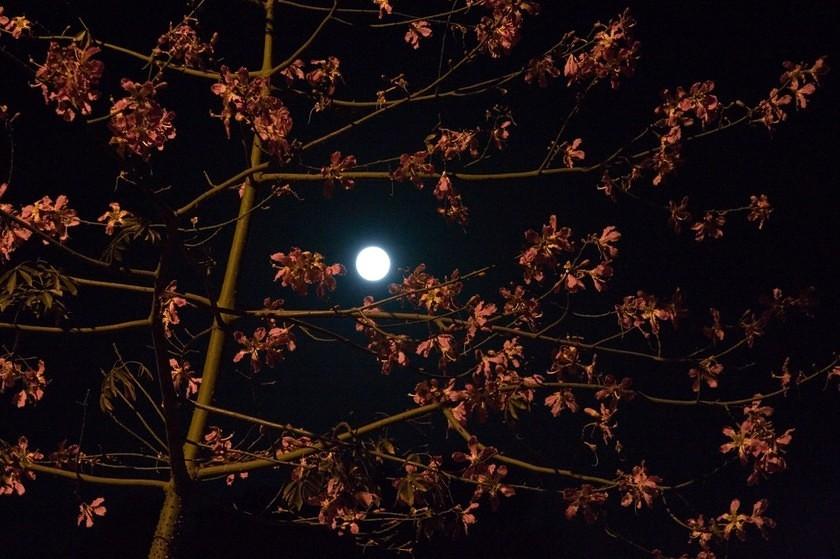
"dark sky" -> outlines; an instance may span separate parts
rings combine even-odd
[[[550,213],[582,235],[615,224],[625,235],[611,288],[603,300],[583,295],[584,307],[598,309],[637,289],[667,295],[680,286],[701,323],[709,306],[722,308],[731,321],[775,286],[791,293],[814,285],[821,303],[812,320],[794,320],[770,332],[766,341],[732,363],[745,366],[721,393],[743,396],[789,355],[797,371],[827,362],[836,348],[837,280],[829,271],[839,252],[836,218],[838,100],[836,80],[831,74],[809,107],[770,135],[761,127],[743,127],[691,144],[679,173],[660,190],[641,183],[634,198],[612,203],[595,189],[598,177],[587,175],[459,185],[472,216],[465,231],[438,218],[429,185],[420,193],[409,185],[359,181],[355,189],[324,200],[319,182],[295,186],[304,201],[281,200],[255,216],[238,297],[241,306],[258,307],[265,296],[285,297],[289,308],[357,304],[364,295],[384,296],[387,282],[371,286],[350,273],[326,302],[295,297],[273,285],[267,254],[298,245],[350,266],[358,249],[372,242],[388,249],[397,268],[425,262],[437,276],[496,264],[490,276],[465,288],[487,296],[519,275],[513,259],[523,247],[522,231],[540,226]],[[720,98],[754,103],[776,84],[783,60],[808,61],[833,52],[840,11],[833,2],[546,2],[541,17],[528,19],[523,39],[508,60],[479,59],[464,79],[495,74],[516,67],[570,28],[585,34],[595,20],[607,21],[628,5],[638,21],[636,33],[642,47],[637,73],[616,91],[601,83],[569,128],[568,138],[584,137],[588,158],[600,159],[650,121],[661,90],[713,78]],[[33,78],[16,60],[43,60],[44,44],[30,40],[15,45],[5,35],[0,41],[0,102],[23,114],[15,125],[14,179],[7,195],[16,204],[66,192],[85,218],[97,217],[114,197],[114,177],[124,168],[157,186],[172,186],[166,199],[177,206],[206,188],[201,172],[220,180],[244,168],[242,137],[225,140],[221,124],[206,114],[219,108],[207,82],[173,74],[160,102],[177,112],[178,138],[147,167],[121,161],[112,151],[105,126],[62,122],[28,84]],[[749,503],[766,495],[779,526],[766,543],[754,538],[752,548],[733,544],[730,556],[840,558],[840,490],[835,477],[840,461],[840,395],[818,381],[778,402],[777,424],[797,427],[789,457],[790,469],[751,489],[744,486],[745,470],[736,466],[684,496],[707,514],[723,511],[734,495]],[[224,404],[262,416],[325,430],[343,419],[355,424],[411,406],[405,395],[419,378],[406,370],[382,378],[373,359],[348,348],[307,342],[280,367],[254,382],[232,372],[222,377],[218,393]],[[508,91],[446,104],[410,106],[306,154],[305,165],[321,167],[334,149],[354,154],[363,162],[417,150],[438,121],[451,128],[475,127],[492,104],[509,104],[517,122],[509,150],[484,163],[483,170],[522,169],[534,166],[574,97],[559,79],[546,91],[516,83]],[[23,498],[0,498],[0,537],[4,557],[144,557],[157,515],[159,496],[142,490],[105,491],[110,513],[91,530],[75,529],[76,487],[40,476]],[[0,408],[0,437],[8,440],[25,431],[36,447],[47,450],[63,439],[77,440],[85,389],[93,388],[86,445],[131,445],[96,408],[100,368],[111,366],[111,341],[137,357],[147,356],[145,333],[112,339],[30,338],[23,347],[47,359],[52,382],[45,400],[35,409]],[[578,521],[564,521],[560,499],[525,495],[505,502],[497,514],[484,510],[469,539],[435,541],[420,548],[421,557],[644,557]],[[195,507],[189,540],[197,547],[186,556],[356,557],[362,551],[320,529],[283,526],[251,517],[278,487],[276,480],[259,477],[230,491],[213,491]],[[671,410],[634,402],[621,422],[629,463],[607,458],[598,470],[606,475],[642,460],[670,481],[713,468],[719,462],[720,427],[729,421],[723,410]],[[403,27],[381,32],[332,24],[304,58],[340,57],[345,78],[337,98],[369,98],[382,76],[405,72],[411,83],[424,83],[438,65],[437,37],[415,53],[402,42]],[[97,38],[147,52],[158,35],[184,14],[183,2],[106,3],[65,0],[52,3],[4,2],[8,15],[24,12],[47,31],[78,30],[80,17]],[[733,216],[722,242],[697,244],[687,235],[673,236],[658,205],[688,194],[697,207],[733,207],[757,193],[766,193],[776,208],[764,232]],[[231,67],[259,65],[259,8],[247,2],[208,0],[199,15],[203,31],[220,31],[217,51]],[[549,423],[541,406],[521,426],[525,441],[505,426],[488,430],[516,454],[541,462],[587,467],[591,462],[574,429]],[[662,509],[637,516],[613,506],[614,526],[649,546],[676,551],[684,548],[684,532],[675,530]],[[691,397],[686,373],[617,360],[609,365],[648,392]],[[82,295],[72,308],[79,324],[144,316],[145,300]],[[307,104],[293,100],[294,135],[306,141],[361,113],[339,110],[309,115]],[[286,57],[318,20],[279,6],[276,58]],[[104,91],[115,93],[121,76],[145,77],[141,62],[105,52]],[[232,216],[236,195],[230,194],[207,206],[206,223]],[[74,232],[74,245],[94,255],[103,245],[100,233]],[[394,7],[413,13],[450,3],[395,0]],[[580,322],[568,333],[596,339],[605,327]],[[433,424],[433,445],[452,450],[458,441],[441,441],[442,425]],[[224,262],[229,231],[216,238],[214,257]],[[8,167],[8,140],[0,142],[0,177]],[[178,284],[200,291],[196,276],[184,271]],[[55,256],[37,246],[21,257]],[[88,501],[100,490],[83,486],[81,493]],[[119,199],[140,204],[121,189]]]

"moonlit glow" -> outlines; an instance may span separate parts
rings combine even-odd
[[[391,263],[388,255],[382,248],[371,246],[360,251],[356,259],[356,267],[357,271],[362,278],[369,281],[378,281],[385,277],[389,272]]]

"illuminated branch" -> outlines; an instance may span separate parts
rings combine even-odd
[[[364,425],[351,431],[339,433],[336,438],[340,441],[345,441],[383,428],[388,426],[426,415],[440,408],[440,404],[435,403],[402,412]],[[201,468],[198,473],[199,479],[223,474],[238,473],[273,466],[273,462],[266,460],[254,460],[252,461],[232,463]],[[311,447],[298,449],[276,456],[277,460],[288,461],[303,457],[318,451],[324,447],[321,443],[316,443]]]
[[[149,318],[116,323],[85,327],[54,327],[34,325],[0,322],[0,329],[9,329],[28,332],[58,334],[95,334],[108,333],[151,326],[151,321]]]
[[[163,489],[168,487],[168,482],[160,480],[136,478],[121,478],[84,474],[30,462],[24,464],[27,469],[37,472],[99,485],[124,486],[149,487],[155,487]]]

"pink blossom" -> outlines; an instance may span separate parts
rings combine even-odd
[[[49,45],[46,61],[36,71],[34,87],[40,87],[46,104],[55,103],[56,113],[67,121],[73,121],[77,114],[87,115],[91,114],[92,108],[91,103],[101,97],[98,88],[104,66],[102,62],[92,58],[101,50],[97,47],[80,48],[75,42],[63,47],[52,40]]]
[[[60,241],[65,241],[69,236],[69,228],[80,225],[80,221],[75,210],[68,207],[69,199],[64,195],[59,195],[54,202],[49,196],[45,196],[32,204],[23,207],[19,217],[40,231]]]
[[[554,59],[551,54],[546,54],[541,57],[532,59],[528,64],[527,68],[524,75],[524,81],[529,84],[536,82],[541,88],[546,88],[549,83],[549,79],[558,77],[562,74],[561,70],[555,66]]]
[[[123,227],[129,219],[133,218],[133,215],[128,211],[122,209],[119,203],[115,202],[111,202],[109,205],[110,210],[102,214],[97,220],[99,222],[105,222],[105,229],[106,235],[113,235],[117,228]]]
[[[390,0],[372,0],[374,4],[378,6],[379,10],[379,19],[382,19],[385,14],[389,15],[392,14],[393,9],[390,4]]]
[[[325,109],[330,105],[332,96],[335,92],[337,83],[342,79],[342,75],[340,71],[340,59],[334,56],[331,56],[325,59],[315,60],[311,60],[310,63],[313,67],[310,71],[305,74],[305,78],[312,90],[316,98],[315,111],[321,111]]]
[[[532,230],[525,231],[525,239],[531,245],[524,252],[519,255],[519,263],[524,269],[524,282],[529,285],[532,281],[542,282],[546,272],[556,269],[558,262],[557,257],[562,253],[571,253],[574,249],[574,242],[571,237],[573,231],[567,227],[558,228],[556,215],[551,215],[548,224],[544,225],[540,234]]]
[[[750,197],[749,212],[747,218],[748,221],[757,223],[758,230],[761,230],[773,211],[773,209],[765,193],[758,196],[752,195]]]
[[[429,25],[429,22],[425,20],[421,20],[417,21],[413,21],[409,22],[407,30],[404,37],[404,41],[411,46],[415,50],[419,48],[421,40],[430,37],[432,34],[432,30]]]
[[[434,166],[426,160],[430,154],[426,151],[419,151],[412,154],[401,154],[399,161],[399,166],[391,174],[392,179],[396,181],[404,181],[409,180],[413,182],[419,190],[423,188],[423,175],[428,175],[434,173]]]
[[[26,490],[23,484],[24,479],[33,480],[37,477],[33,471],[27,469],[28,463],[38,461],[44,458],[40,452],[28,450],[28,439],[24,436],[20,436],[16,445],[0,446],[0,496],[15,494],[19,496],[24,494]]]
[[[725,214],[718,211],[711,210],[706,211],[702,219],[694,223],[691,228],[694,232],[696,241],[700,242],[707,238],[718,239],[724,235],[723,228],[726,222]]]
[[[115,145],[119,154],[123,156],[127,153],[132,153],[147,161],[153,150],[162,151],[167,142],[175,138],[177,132],[172,122],[175,116],[174,112],[162,108],[155,98],[158,91],[166,85],[162,82],[156,84],[150,81],[140,84],[124,78],[120,85],[129,95],[115,102],[110,111],[109,128],[113,134],[110,143]]]
[[[567,57],[564,69],[564,74],[569,84],[586,84],[595,79],[609,79],[613,89],[617,88],[622,78],[631,77],[634,73],[640,45],[631,35],[636,22],[630,14],[629,10],[625,10],[618,18],[611,21],[606,25],[599,23],[595,26],[596,31],[592,47],[587,51],[577,55],[571,54]]]
[[[281,282],[282,287],[289,287],[301,296],[307,294],[309,285],[315,285],[317,295],[322,297],[329,291],[334,291],[336,287],[335,277],[346,274],[346,268],[341,264],[337,263],[326,265],[324,258],[320,253],[315,252],[303,251],[297,247],[292,247],[289,253],[276,252],[270,256],[273,267],[277,270],[274,280]]]
[[[202,379],[195,376],[196,372],[192,370],[189,361],[184,361],[180,362],[172,357],[169,362],[173,384],[177,393],[182,393],[188,398],[198,392]]]
[[[352,155],[342,157],[341,151],[336,151],[331,154],[329,165],[321,168],[321,174],[325,179],[324,192],[326,197],[331,197],[336,181],[346,190],[352,189],[354,185],[354,179],[343,178],[343,173],[353,168],[356,164],[356,157]]]
[[[79,512],[77,520],[77,525],[81,525],[83,521],[86,528],[91,528],[94,524],[94,516],[105,516],[107,512],[107,509],[104,505],[105,498],[99,497],[93,500],[89,503],[82,502],[79,507]]]
[[[575,161],[582,161],[585,157],[585,152],[580,147],[582,140],[581,138],[575,138],[570,145],[569,143],[565,148],[563,158],[564,164],[567,168],[571,168],[575,166]]]
[[[263,78],[249,76],[246,68],[240,68],[235,74],[225,66],[221,66],[220,81],[211,87],[211,91],[222,98],[222,113],[212,115],[222,120],[227,134],[230,138],[230,120],[249,124],[261,141],[262,148],[279,159],[284,159],[290,154],[292,147],[288,137],[294,123],[288,110],[279,98],[270,95],[267,81]]]
[[[254,373],[259,372],[263,364],[269,367],[274,367],[282,360],[286,351],[292,352],[296,349],[295,339],[291,332],[292,327],[275,327],[267,330],[263,327],[258,327],[250,338],[239,331],[234,333],[234,338],[242,347],[233,358],[233,362],[238,362],[247,355],[250,359],[251,367]]]
[[[153,51],[155,55],[166,55],[169,59],[181,62],[187,67],[200,68],[204,67],[208,58],[213,58],[215,44],[218,39],[218,33],[213,33],[208,43],[201,41],[195,28],[198,22],[195,18],[187,17],[173,29],[171,23],[169,31],[158,38],[157,45]]]
[[[633,505],[636,510],[641,509],[643,505],[652,508],[654,498],[658,496],[660,492],[659,485],[662,481],[660,477],[648,474],[644,461],[639,465],[633,467],[632,472],[628,474],[619,470],[618,474],[620,477],[619,484],[620,490],[625,493],[621,500],[621,505],[625,507]]]
[[[180,317],[177,310],[189,304],[186,299],[177,294],[177,284],[174,280],[169,283],[160,297],[161,321],[167,339],[173,335],[173,326],[180,324]]]
[[[401,284],[394,283],[389,285],[389,293],[403,296],[414,305],[424,307],[430,312],[445,310],[451,311],[457,308],[455,298],[460,292],[463,286],[462,282],[456,281],[459,277],[459,273],[456,269],[449,277],[445,277],[443,282],[426,272],[425,264],[420,263],[411,273],[405,275]]]

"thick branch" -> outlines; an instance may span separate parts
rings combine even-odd
[[[435,403],[402,412],[367,424],[351,431],[341,433],[336,437],[340,441],[345,441],[383,428],[395,424],[426,415],[440,408],[440,404]],[[198,478],[205,478],[248,471],[277,465],[272,461],[260,459],[256,460],[204,467],[198,471]],[[323,447],[322,443],[315,443],[310,447],[298,449],[277,456],[276,459],[282,461],[288,461],[300,458],[321,450]]]
[[[160,480],[136,478],[119,478],[86,474],[66,470],[34,463],[25,463],[26,469],[41,473],[52,475],[99,485],[126,486],[157,487],[163,489],[169,486],[168,482]]]

